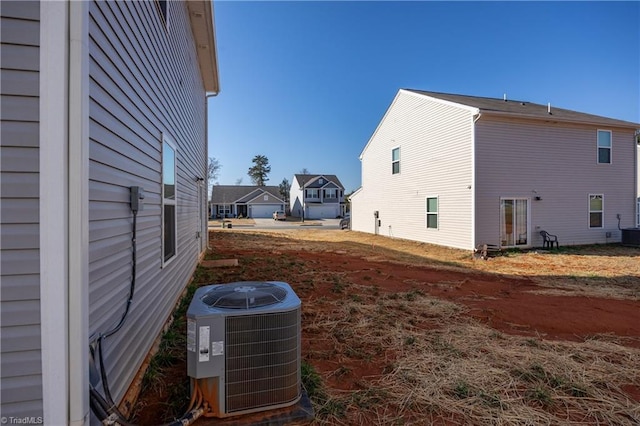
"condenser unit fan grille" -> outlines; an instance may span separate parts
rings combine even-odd
[[[266,306],[280,302],[287,296],[287,291],[279,286],[266,282],[240,282],[230,285],[218,286],[205,294],[202,298],[202,302],[211,307],[233,309],[251,309]]]
[[[300,310],[296,309],[288,312],[274,313],[246,316],[226,317],[225,345],[226,363],[226,410],[228,413],[287,403],[296,400],[300,393],[299,334]]]

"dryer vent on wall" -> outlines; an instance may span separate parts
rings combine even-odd
[[[187,313],[187,373],[201,388],[213,414],[220,417],[242,414],[293,405],[299,400],[301,393],[300,364],[301,344],[301,302],[289,285],[283,282],[236,282],[202,287],[195,292]]]

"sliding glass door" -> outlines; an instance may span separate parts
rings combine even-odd
[[[529,245],[530,235],[528,209],[529,200],[517,198],[507,199],[501,199],[500,206],[501,224],[500,228],[501,236],[501,247],[512,247],[525,246]]]

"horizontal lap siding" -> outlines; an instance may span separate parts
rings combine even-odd
[[[479,242],[499,243],[500,197],[521,197],[530,199],[532,242],[534,246],[543,246],[539,231],[544,230],[558,235],[560,244],[584,244],[620,241],[616,214],[622,214],[622,227],[633,226],[635,188],[634,175],[634,150],[633,131],[613,130],[612,164],[597,164],[596,132],[599,127],[548,123],[537,123],[502,120],[491,120],[486,116],[478,121],[476,130],[477,178],[477,197],[476,202],[477,237]],[[605,226],[601,229],[589,229],[588,194],[604,194]],[[606,232],[612,232],[611,238],[606,238]],[[536,201],[534,196],[540,196],[542,200]]]
[[[374,211],[379,210],[381,225],[378,233],[382,235],[468,249],[471,245],[471,192],[467,187],[472,184],[471,161],[472,121],[471,113],[458,107],[438,103],[423,97],[400,93],[372,138],[362,157],[362,190],[352,199],[352,229],[367,232],[374,232]],[[426,229],[426,196],[439,196],[439,229]],[[400,174],[392,174],[392,148],[400,147]]]
[[[89,222],[90,335],[104,332],[118,322],[124,310],[131,280],[132,254],[132,215],[129,204],[129,186],[142,186],[145,192],[144,206],[137,219],[137,269],[136,292],[125,327],[106,341],[105,354],[112,393],[118,400],[123,396],[194,269],[200,252],[200,241],[195,237],[199,227],[198,187],[194,178],[206,176],[205,99],[186,7],[184,2],[168,2],[168,27],[163,25],[155,2],[93,2],[90,6],[89,26],[90,78],[90,109]],[[162,245],[161,166],[163,132],[177,147],[177,175],[178,255],[162,268]]]
[[[1,240],[0,335],[0,411],[4,417],[42,416],[42,367],[40,329],[39,173],[39,2],[4,1],[0,4],[1,56],[1,84],[0,185],[0,236]]]

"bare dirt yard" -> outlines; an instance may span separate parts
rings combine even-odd
[[[470,252],[347,231],[300,230],[273,232],[217,229],[210,231],[210,250],[205,259],[238,259],[239,266],[222,268],[198,267],[193,286],[238,281],[284,281],[290,284],[302,301],[303,376],[316,411],[315,424],[363,425],[410,424],[484,425],[521,424],[640,425],[640,250],[613,245],[565,248],[555,251],[509,252],[486,261],[473,259]],[[184,338],[176,338],[173,346],[165,344],[157,355],[170,359],[153,363],[137,406],[136,422],[153,425],[180,415],[188,404]],[[202,418],[195,424],[217,424]]]

